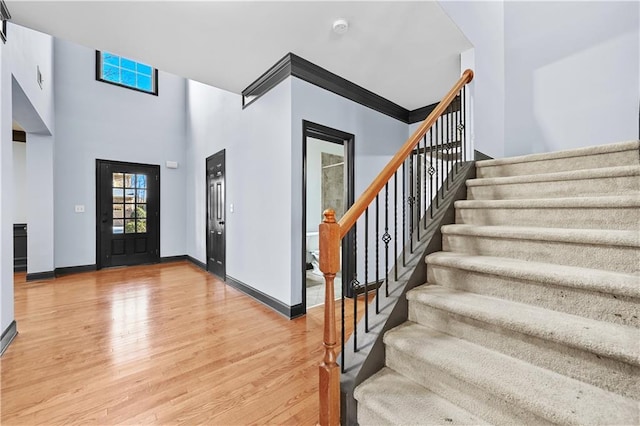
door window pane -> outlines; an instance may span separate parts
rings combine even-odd
[[[124,218],[124,206],[121,204],[113,204],[113,218],[115,219]]]
[[[125,185],[123,185],[124,181],[124,174],[120,173],[113,173],[113,181],[112,186],[121,188]]]
[[[121,219],[114,219],[113,222],[113,226],[112,230],[113,234],[122,234],[123,232],[124,221]]]
[[[147,201],[146,194],[146,190],[137,190],[137,197],[136,202],[139,203],[146,203]]]
[[[139,233],[146,233],[146,220],[144,219],[140,219],[136,221],[136,232]]]
[[[134,188],[135,186],[135,174],[125,174],[125,184],[126,188]]]
[[[134,203],[135,201],[134,196],[135,198],[135,190],[133,189],[125,189],[125,202],[130,203]]]
[[[126,204],[125,207],[125,217],[128,218],[135,218],[134,214],[135,212],[135,204]]]
[[[142,219],[146,218],[147,205],[145,204],[138,204],[136,207],[136,218],[142,218]]]
[[[122,203],[124,200],[123,193],[123,189],[118,189],[114,188],[113,191],[113,203]]]
[[[135,233],[136,232],[135,219],[125,219],[125,228],[124,226],[125,232],[126,234],[133,233]]]
[[[136,187],[139,188],[145,188],[147,187],[146,182],[147,184],[147,177],[148,176],[139,174],[140,175],[136,175]]]

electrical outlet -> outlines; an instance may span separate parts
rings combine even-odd
[[[78,213],[84,213],[85,211],[85,206],[83,205],[75,205],[75,212]]]

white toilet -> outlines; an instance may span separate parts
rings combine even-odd
[[[311,264],[313,268],[311,271],[312,274],[320,276],[324,276],[323,275],[319,268],[319,232],[307,232],[306,237],[306,262]]]

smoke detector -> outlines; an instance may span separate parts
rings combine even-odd
[[[337,19],[333,24],[333,31],[338,34],[344,34],[348,31],[349,25],[348,21],[344,19]]]

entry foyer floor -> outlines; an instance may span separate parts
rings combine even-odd
[[[262,424],[316,424],[318,408],[318,368],[322,355],[322,307],[310,309],[306,316],[290,321],[212,276],[185,262],[114,269],[71,275],[48,281],[26,283],[24,274],[15,275],[15,308],[19,334],[0,360],[1,390],[0,423],[5,424],[200,424],[219,425]]]

